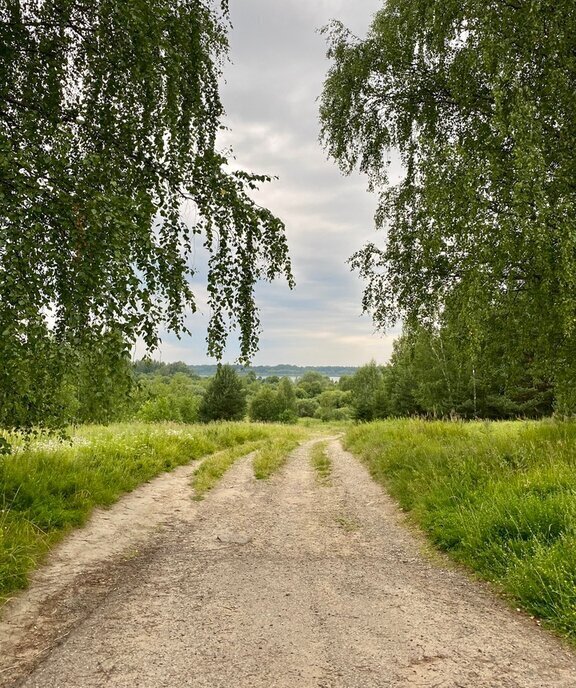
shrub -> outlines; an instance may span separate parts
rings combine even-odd
[[[254,421],[269,422],[273,422],[277,420],[280,412],[278,405],[278,396],[275,390],[268,386],[263,386],[251,402],[249,412],[250,419]]]
[[[319,402],[315,399],[310,398],[297,399],[297,412],[299,417],[314,417],[316,412],[319,407]]]
[[[294,422],[298,419],[297,402],[293,383],[287,378],[282,378],[276,391],[267,385],[262,387],[253,399],[251,403],[249,412],[251,420],[266,422]]]

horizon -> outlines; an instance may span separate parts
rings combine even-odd
[[[135,364],[148,361],[153,364],[161,364],[170,365],[180,363],[190,367],[216,367],[220,364],[240,368],[250,369],[251,368],[281,368],[283,367],[290,368],[359,368],[370,363],[370,361],[360,365],[350,364],[332,364],[328,363],[316,364],[298,364],[285,362],[281,363],[265,364],[252,363],[246,366],[236,362],[228,362],[222,361],[218,362],[196,363],[190,363],[181,360],[169,361],[160,360],[155,358],[146,359],[145,357],[138,359],[133,359],[131,363]]]

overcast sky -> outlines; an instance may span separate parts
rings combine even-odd
[[[367,241],[377,239],[372,225],[376,199],[366,191],[366,180],[358,176],[343,178],[335,164],[327,159],[318,142],[318,99],[328,65],[325,40],[317,31],[333,17],[342,20],[353,32],[363,36],[376,10],[383,4],[379,0],[230,0],[232,22],[230,60],[221,92],[227,113],[226,124],[230,129],[225,142],[233,147],[238,164],[247,170],[279,176],[279,180],[266,186],[256,199],[284,219],[297,287],[291,292],[284,283],[265,284],[257,290],[263,329],[255,364],[292,363],[302,365],[360,365],[372,359],[383,364],[390,356],[394,334],[376,334],[370,318],[361,314],[362,283],[346,264],[347,258]],[[194,286],[201,311],[190,318],[193,336],[179,341],[166,335],[160,353],[164,361],[209,362],[205,353],[206,308],[203,304],[202,270]],[[231,341],[224,359],[232,363],[238,354],[235,342]]]

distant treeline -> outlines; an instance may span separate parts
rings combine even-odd
[[[391,359],[385,366],[371,362],[359,368],[338,366],[306,367],[287,364],[272,366],[195,366],[180,362],[167,363],[146,359],[132,363],[128,358],[108,360],[90,356],[84,363],[82,376],[71,377],[60,393],[61,417],[67,423],[105,422],[133,419],[150,422],[169,421],[187,423],[222,419],[235,420],[246,418],[261,422],[293,422],[300,418],[311,418],[317,421],[368,421],[391,417],[408,417],[485,419],[539,418],[557,413],[568,416],[572,411],[554,380],[537,362],[527,357],[508,358],[503,355],[501,338],[493,337],[478,342],[473,356],[457,330],[446,326],[441,328],[407,327],[396,341]]]
[[[236,366],[193,366],[182,362],[166,363],[151,360],[131,361],[128,355],[119,357],[105,347],[77,352],[78,364],[61,379],[45,377],[44,394],[47,406],[3,408],[4,420],[0,425],[5,429],[30,426],[51,428],[84,423],[103,423],[132,419],[150,422],[168,421],[186,423],[202,421],[248,419],[261,422],[296,422],[299,418],[320,421],[368,421],[390,417],[463,418],[509,419],[514,418],[538,418],[551,415],[572,415],[576,406],[576,387],[562,383],[536,357],[526,354],[507,357],[502,337],[493,336],[475,339],[473,351],[457,326],[407,327],[395,343],[392,359],[385,365],[370,363],[358,368],[338,366],[307,367],[290,365],[244,367]]]
[[[133,365],[138,390],[133,397],[133,412],[141,421],[180,420],[186,422],[224,418],[249,418],[257,421],[292,422],[299,418],[314,418],[321,421],[369,421],[392,417],[485,419],[539,418],[555,414],[568,415],[572,412],[562,401],[561,392],[547,371],[527,357],[508,358],[502,353],[501,340],[494,336],[478,342],[473,356],[455,327],[407,327],[395,343],[391,360],[384,366],[373,361],[359,368],[327,367],[312,370],[290,365],[246,369],[225,365],[211,377],[201,377],[197,371],[202,367],[142,360]],[[214,402],[217,411],[208,409]]]
[[[278,366],[249,369],[226,365],[217,367],[212,377],[202,377],[194,371],[195,367],[180,363],[165,364],[152,361],[139,361],[134,366],[134,389],[123,412],[129,417],[148,422],[170,421],[187,423],[247,419],[259,422],[275,422],[292,423],[301,418],[311,418],[321,421],[349,420],[354,416],[350,404],[353,395],[340,387],[356,375],[329,376],[313,369],[306,370],[297,366]],[[338,373],[345,368],[328,367],[329,372]],[[277,371],[293,373],[289,375],[265,374]],[[293,375],[298,370],[301,374]]]
[[[337,378],[347,375],[353,375],[358,368],[353,366],[301,366],[290,364],[280,364],[272,366],[259,365],[246,367],[239,365],[231,366],[239,375],[243,376],[253,374],[257,377],[268,377],[272,376],[298,378],[309,372],[316,372],[331,378]],[[146,359],[134,362],[134,369],[137,374],[148,374],[171,375],[178,372],[204,377],[213,377],[217,370],[217,365],[191,365],[181,362],[167,363]]]

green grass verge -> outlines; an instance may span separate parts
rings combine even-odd
[[[253,467],[255,477],[259,479],[267,478],[284,464],[288,455],[308,433],[299,427],[270,424],[265,424],[261,426],[267,433],[267,437],[258,441],[235,447],[216,453],[204,460],[195,472],[192,480],[192,484],[195,490],[195,500],[202,500],[206,492],[212,489],[236,460],[250,453],[255,452]]]
[[[303,438],[307,436],[306,431],[297,426],[277,427],[277,433],[271,439],[264,444],[258,452],[253,461],[253,466],[254,476],[258,479],[267,479],[284,465],[291,451],[295,449]]]
[[[205,459],[202,463],[196,470],[192,478],[192,485],[195,491],[194,500],[202,500],[207,492],[213,488],[237,459],[258,450],[266,440],[261,440],[254,442],[240,445],[214,454]]]
[[[320,484],[325,486],[330,484],[330,479],[332,468],[332,463],[330,458],[327,453],[327,442],[319,442],[314,444],[311,450],[311,463],[316,472],[317,479]]]
[[[40,439],[28,445],[13,439],[14,454],[0,457],[0,601],[6,599],[14,591],[26,585],[28,572],[35,567],[47,550],[72,528],[84,524],[95,506],[109,506],[122,495],[162,472],[219,450],[245,445],[268,437],[271,431],[263,425],[242,423],[223,423],[200,426],[127,424],[106,427],[86,426],[74,432],[69,443],[53,439]]]
[[[375,479],[386,485],[391,493],[427,532],[436,545],[489,580],[495,582],[522,607],[574,641],[576,637],[576,422],[542,422],[460,423],[399,420],[357,426],[347,433],[345,445],[365,461]]]

